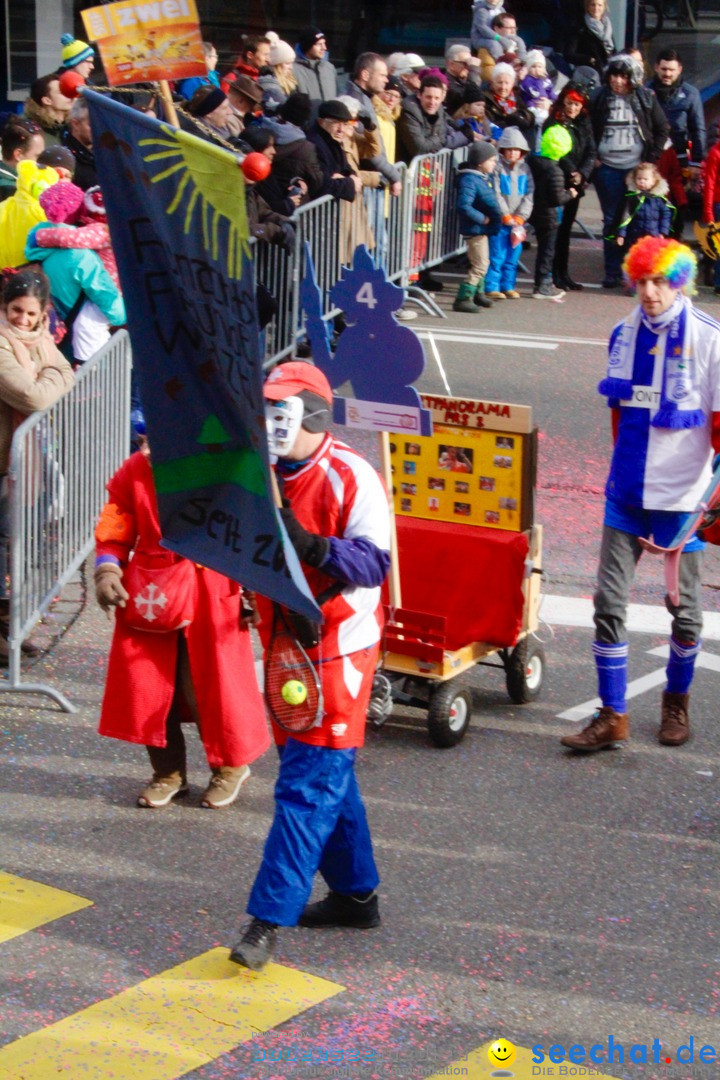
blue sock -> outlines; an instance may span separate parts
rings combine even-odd
[[[627,709],[626,700],[628,643],[612,644],[595,641],[593,645],[593,651],[595,658],[598,677],[598,690],[603,706],[607,706],[619,713],[625,713]]]
[[[671,636],[670,641],[670,654],[666,670],[667,676],[667,692],[683,694],[688,692],[693,677],[696,658],[701,648],[701,642],[693,643],[680,643]]]

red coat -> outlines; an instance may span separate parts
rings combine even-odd
[[[254,761],[269,747],[270,739],[263,701],[257,683],[249,631],[239,626],[241,589],[238,584],[211,570],[198,566],[198,601],[194,619],[186,629],[168,633],[152,633],[134,630],[125,624],[123,608],[117,608],[99,731],[103,735],[149,746],[166,746],[166,720],[174,693],[178,634],[185,634],[200,723],[200,732],[210,767],[237,766]],[[110,499],[101,516],[96,532],[97,555],[114,555],[125,567],[131,550],[141,550],[148,555],[168,555],[160,545],[161,534],[151,468],[145,456],[135,452],[121,466],[107,485]]]
[[[720,142],[717,142],[709,152],[704,164],[703,217],[708,224],[715,220],[713,209],[713,204],[720,203]]]

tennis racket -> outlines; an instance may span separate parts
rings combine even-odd
[[[288,733],[304,733],[320,723],[323,710],[323,699],[320,681],[316,670],[305,651],[291,630],[284,611],[275,603],[271,635],[265,659],[264,676],[264,695],[271,718]]]

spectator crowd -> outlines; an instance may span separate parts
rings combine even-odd
[[[689,192],[700,195],[696,213],[708,224],[717,219],[720,194],[717,145],[708,152],[703,108],[698,90],[683,78],[682,58],[674,48],[658,52],[650,78],[638,49],[619,51],[604,0],[586,0],[575,31],[567,34],[562,53],[551,47],[528,48],[516,17],[498,0],[474,0],[468,44],[450,44],[441,69],[412,52],[360,53],[349,75],[341,77],[330,59],[323,29],[307,26],[292,44],[272,32],[246,37],[232,67],[219,74],[217,45],[204,42],[207,74],[178,82],[172,87],[180,126],[239,155],[260,154],[269,165],[246,183],[248,217],[255,240],[293,250],[295,235],[292,213],[299,207],[327,195],[341,203],[340,262],[348,262],[357,242],[380,249],[381,242],[364,206],[366,189],[384,189],[384,217],[402,190],[400,165],[445,149],[456,150],[455,195],[460,232],[467,242],[470,267],[454,302],[455,311],[476,313],[502,299],[521,299],[515,286],[519,260],[531,226],[537,242],[533,299],[560,299],[566,290],[583,288],[569,273],[572,228],[588,184],[595,186],[603,217],[604,289],[619,288],[625,250],[642,235],[681,236],[686,222]],[[81,95],[72,100],[63,94],[62,74],[73,71],[95,86],[103,86],[93,46],[64,34],[58,70],[34,80],[22,114],[6,114],[1,132],[0,193],[0,267],[41,264],[48,273],[61,350],[76,364],[88,358],[125,318],[98,182],[87,105]],[[437,181],[431,167],[416,170],[412,264],[421,267],[413,282],[430,293],[443,284],[423,267],[437,204]],[[162,114],[163,104],[153,83],[109,91],[121,101],[145,113]],[[720,259],[713,280],[720,291]],[[263,315],[272,318],[272,298]]]

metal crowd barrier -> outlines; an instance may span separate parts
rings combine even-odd
[[[60,691],[44,683],[22,682],[20,665],[21,645],[64,586],[78,570],[94,546],[94,525],[106,499],[105,484],[129,453],[131,354],[128,332],[120,330],[77,374],[74,388],[46,411],[32,414],[17,428],[12,440],[8,475],[10,506],[10,610],[8,679],[0,681],[0,691],[45,694],[68,713],[76,710]]]
[[[282,247],[260,243],[253,244],[256,279],[273,294],[279,308],[265,334],[265,365],[269,367],[294,350],[298,340],[304,336],[300,286],[305,273],[305,247],[308,243],[322,297],[323,319],[330,322],[340,311],[329,301],[329,290],[340,277],[342,265],[349,265],[356,244],[365,243],[376,264],[383,267],[388,278],[409,289],[428,311],[440,312],[412,282],[419,273],[465,250],[465,242],[459,234],[455,197],[455,173],[460,162],[466,157],[466,147],[416,158],[408,166],[398,164],[401,175],[401,194],[395,198],[385,189],[363,188],[362,197],[351,203],[325,196],[299,207],[291,217],[296,225],[296,248],[290,256]]]

